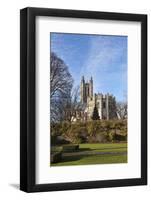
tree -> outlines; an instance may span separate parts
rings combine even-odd
[[[97,107],[95,106],[97,105],[95,105],[92,116],[92,120],[99,120],[100,119]]]
[[[73,80],[71,74],[70,74],[67,66],[62,59],[59,58],[56,54],[52,52],[50,56],[50,105],[51,103],[50,110],[50,116],[51,122],[55,122],[60,121],[64,119],[65,110],[64,110],[66,105],[69,100],[73,84]]]
[[[127,102],[117,102],[116,107],[118,119],[126,119],[127,117]]]
[[[76,88],[75,86],[72,90],[68,100],[65,108],[66,112],[66,116],[65,120],[71,122],[77,117],[76,115],[77,113],[82,111],[83,110],[83,106],[79,100],[80,92],[80,88],[78,85]]]

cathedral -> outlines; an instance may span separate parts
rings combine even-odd
[[[115,119],[117,118],[116,109],[116,101],[114,96],[107,93],[105,95],[101,93],[94,94],[93,91],[93,80],[91,76],[91,78],[88,82],[86,81],[85,80],[84,75],[81,80],[80,89],[80,100],[84,108],[82,116],[83,120],[88,120],[92,119],[92,115],[94,110],[95,105],[97,108],[100,119],[101,120],[105,119],[103,120]]]

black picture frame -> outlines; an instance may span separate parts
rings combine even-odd
[[[114,187],[143,185],[147,185],[147,15],[139,14],[130,14],[120,13],[102,12],[69,10],[59,9],[37,8],[28,7],[21,10],[20,13],[20,190],[27,192],[39,192],[48,191],[67,190],[82,189],[99,188]],[[36,135],[35,134],[35,110],[36,112],[35,104],[36,100],[35,89],[35,77],[36,79],[35,73],[36,69],[35,60],[35,20],[37,16],[49,16],[71,18],[98,19],[109,20],[115,20],[135,22],[141,22],[141,156],[141,178],[137,178],[114,180],[106,180],[82,182],[59,183],[45,184],[36,184],[35,179],[36,173],[35,152],[36,154],[35,145],[36,145],[35,140]]]

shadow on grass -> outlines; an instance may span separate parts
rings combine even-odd
[[[115,157],[113,156],[123,155],[127,155],[127,152],[123,152],[109,153],[106,152],[105,154],[90,154],[84,155],[86,154],[79,155],[75,155],[63,156],[61,161],[57,163],[61,163],[59,164],[63,163],[75,161],[79,161],[84,158],[86,157],[89,158],[87,157],[100,156],[102,157],[107,156],[111,156]],[[54,164],[53,164],[54,166],[56,165]]]
[[[60,163],[63,162],[67,162],[76,161],[81,159],[86,156],[81,155],[77,155],[75,156],[66,156],[68,157],[64,156],[66,157],[63,156],[62,161],[61,159]]]
[[[92,151],[94,149],[88,148],[80,148],[76,150],[75,151],[75,152],[79,152],[88,151]],[[74,153],[73,151],[69,151],[69,152],[73,152]]]

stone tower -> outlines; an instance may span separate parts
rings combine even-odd
[[[81,102],[83,103],[87,103],[89,98],[91,101],[93,98],[93,80],[91,76],[91,80],[90,78],[89,82],[85,82],[84,76],[82,76],[80,88],[81,96],[80,94],[81,98]]]
[[[108,93],[106,94],[99,93],[95,94],[93,92],[93,81],[92,76],[89,81],[85,81],[84,75],[81,80],[80,93],[81,91],[80,99],[81,97],[81,103],[85,105],[85,109],[84,112],[86,115],[88,120],[90,120],[92,116],[93,111],[95,106],[97,106],[98,111],[100,119],[100,120],[104,120],[115,119],[117,118],[116,109],[116,100],[114,96]]]
[[[80,88],[80,94],[81,102],[84,103],[85,101],[85,81],[84,76],[82,76]]]

